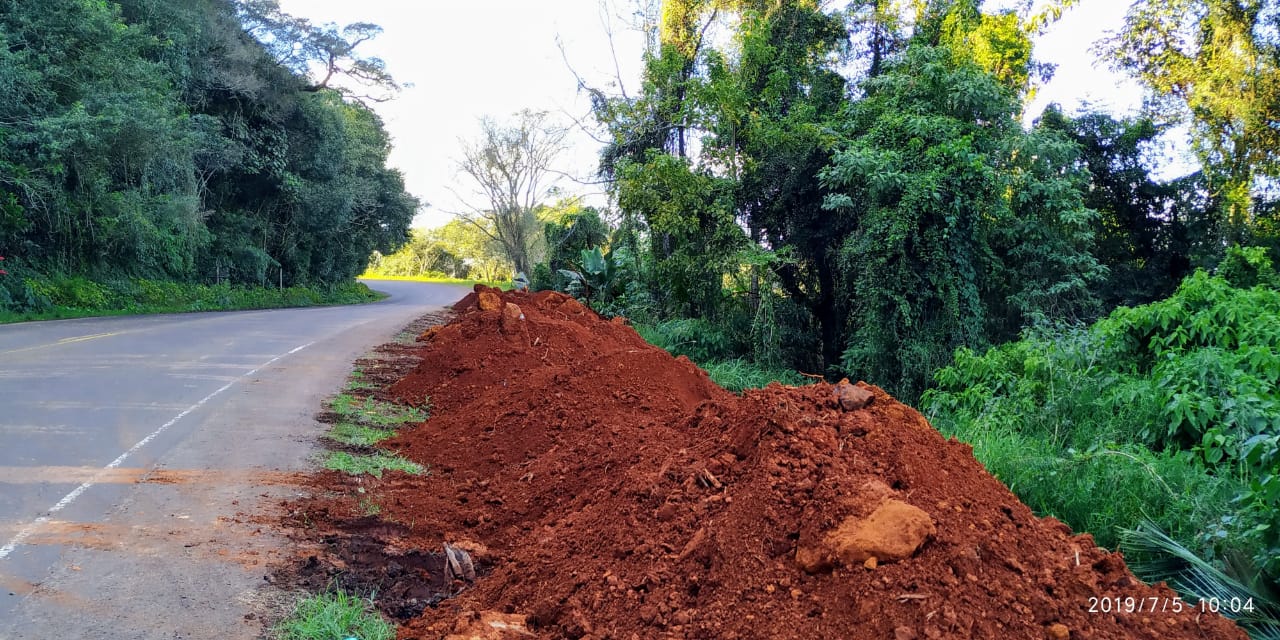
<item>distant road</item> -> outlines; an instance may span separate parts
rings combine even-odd
[[[392,294],[386,301],[358,306],[85,319],[0,326],[0,639],[96,638],[161,640],[257,638],[267,560],[285,547],[250,517],[262,503],[279,500],[294,491],[281,473],[306,467],[321,429],[313,420],[323,398],[339,390],[352,361],[391,337],[414,318],[466,295],[465,287],[406,282],[370,281],[372,288]]]

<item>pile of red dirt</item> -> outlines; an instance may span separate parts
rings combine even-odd
[[[391,474],[369,490],[382,507],[382,520],[405,524],[396,548],[438,550],[447,542],[471,551],[480,576],[455,595],[403,624],[400,638],[709,638],[895,638],[1246,638],[1230,621],[1187,605],[1175,614],[1174,591],[1135,580],[1121,558],[1051,518],[1038,518],[973,458],[970,446],[941,437],[920,414],[873,386],[823,383],[797,389],[775,385],[737,397],[717,387],[693,364],[649,345],[621,321],[605,321],[573,299],[559,294],[501,292],[480,287],[459,305],[456,320],[424,333],[419,366],[390,388],[390,394],[410,404],[430,403],[432,418],[386,445],[431,469],[426,477]],[[1101,598],[1135,598],[1142,612],[1118,613]]]

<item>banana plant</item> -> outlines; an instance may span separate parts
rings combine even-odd
[[[620,271],[613,258],[613,251],[606,253],[599,247],[580,251],[578,269],[561,269],[557,271],[568,281],[566,292],[575,297],[590,301],[592,297],[609,291]]]

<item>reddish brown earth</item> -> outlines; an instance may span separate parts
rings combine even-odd
[[[378,589],[382,607],[402,622],[400,638],[787,638],[909,639],[916,638],[1246,638],[1229,620],[1197,612],[1089,613],[1091,597],[1131,597],[1172,606],[1173,591],[1136,581],[1122,559],[1052,518],[1039,519],[974,459],[969,446],[940,436],[921,415],[871,385],[821,384],[800,388],[773,386],[737,397],[717,387],[693,364],[649,345],[621,321],[605,322],[573,299],[554,293],[506,293],[480,288],[461,303],[454,321],[424,333],[416,366],[383,393],[411,405],[431,404],[431,419],[390,442],[389,447],[431,469],[425,478],[396,474],[358,484],[383,509],[377,519],[354,516],[352,480],[320,475],[321,497],[294,507],[305,519],[326,571]],[[448,579],[439,553],[446,542],[471,551],[479,574],[474,583]]]

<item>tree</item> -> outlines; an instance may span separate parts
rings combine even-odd
[[[545,112],[525,110],[516,114],[514,124],[503,125],[487,117],[481,120],[481,136],[465,145],[458,169],[469,178],[475,188],[471,196],[462,198],[467,210],[456,215],[499,243],[505,254],[517,271],[529,274],[537,257],[534,253],[541,234],[541,226],[536,215],[536,209],[554,195],[559,173],[554,167],[557,158],[564,151],[567,129],[554,123]]]
[[[277,0],[239,0],[238,5],[240,16],[250,34],[259,40],[278,63],[300,76],[306,77],[315,72],[319,77],[308,87],[309,91],[336,89],[357,99],[381,102],[388,100],[400,89],[388,71],[380,58],[360,56],[356,51],[358,47],[381,34],[383,29],[378,25],[360,22],[340,27],[336,24],[314,25],[308,20],[292,16],[282,11]],[[356,93],[353,87],[344,86],[337,80],[348,77],[357,86],[382,92],[375,95]]]
[[[502,248],[493,238],[491,234],[473,224],[459,220],[454,220],[441,227],[427,232],[428,237],[441,248],[462,259],[468,268],[468,277],[489,281],[502,281],[511,279],[513,268]]]
[[[737,212],[756,244],[787,255],[788,259],[773,260],[760,278],[768,284],[755,286],[757,299],[775,282],[788,297],[810,313],[819,328],[823,347],[820,362],[805,362],[804,366],[836,366],[842,347],[843,313],[837,295],[836,249],[851,228],[849,219],[822,208],[825,193],[816,176],[830,161],[836,137],[833,133],[845,98],[846,82],[836,70],[849,43],[841,17],[826,14],[809,3],[784,3],[765,11],[747,11],[743,19],[740,54],[734,64],[716,57],[711,60],[708,86],[704,91],[714,113],[706,152],[738,178],[733,192]],[[870,37],[874,55],[887,55],[887,31],[873,25]]]
[[[1230,241],[1245,240],[1255,220],[1254,199],[1261,178],[1280,178],[1280,39],[1274,4],[1260,0],[1142,0],[1131,7],[1122,30],[1102,46],[1117,67],[1142,80],[1155,97],[1162,116],[1185,120],[1191,127],[1194,151],[1201,161],[1210,192],[1225,216]]]
[[[390,143],[380,119],[364,105],[303,76],[308,69],[281,66],[268,47],[247,34],[242,5],[230,0],[115,0],[51,0],[36,3],[0,0],[0,86],[7,87],[0,105],[0,253],[23,265],[24,281],[52,274],[101,278],[138,277],[163,280],[250,283],[335,283],[361,272],[372,250],[389,251],[402,242],[418,203],[405,192],[402,176],[385,166]],[[372,36],[377,29],[367,25],[347,34],[355,40]],[[277,10],[272,19],[300,25]],[[27,290],[9,300],[39,298]],[[354,53],[337,59],[343,69]]]
[[[1079,163],[1090,173],[1084,192],[1085,204],[1099,214],[1094,224],[1097,259],[1110,270],[1106,279],[1098,284],[1098,294],[1105,307],[1134,306],[1168,297],[1194,267],[1213,263],[1222,249],[1217,240],[1217,216],[1202,194],[1207,192],[1201,172],[1167,183],[1157,182],[1151,175],[1148,147],[1163,131],[1148,115],[1118,119],[1104,113],[1088,112],[1071,117],[1052,104],[1041,117],[1038,126],[1058,132],[1073,141],[1080,149]]]
[[[925,389],[932,371],[948,362],[957,346],[975,347],[1011,337],[1037,317],[1066,318],[1087,316],[1091,308],[1090,284],[1102,274],[1089,251],[1092,212],[1083,207],[1078,189],[1081,172],[1073,167],[1075,147],[1048,132],[1027,136],[1016,119],[1020,109],[1015,89],[944,48],[914,44],[880,76],[865,83],[866,98],[849,106],[842,128],[847,138],[820,179],[832,192],[826,206],[835,214],[853,220],[853,230],[842,239],[838,254],[840,295],[846,314],[844,370],[884,386],[900,397],[914,398]]]

